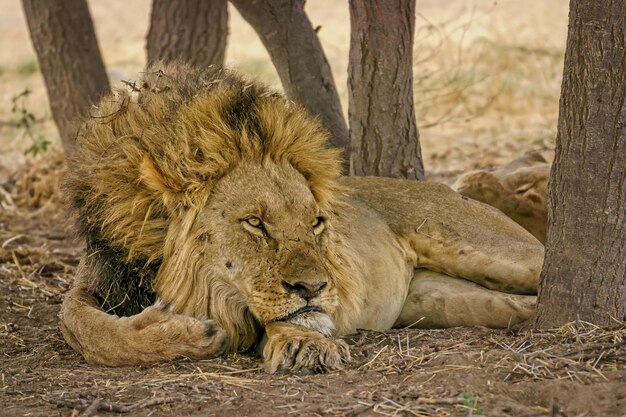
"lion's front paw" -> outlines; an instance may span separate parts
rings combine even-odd
[[[271,323],[266,327],[267,341],[263,351],[266,367],[271,374],[278,371],[323,373],[344,368],[343,364],[350,361],[349,349],[346,343],[341,340],[330,338],[318,332],[290,323]]]
[[[141,313],[131,318],[130,323],[135,336],[131,340],[140,344],[137,350],[146,356],[145,361],[152,362],[155,355],[157,360],[169,359],[182,356],[199,359],[218,356],[226,351],[228,347],[228,341],[226,332],[211,320],[202,320],[191,317],[169,312],[165,309],[157,307],[149,307]]]

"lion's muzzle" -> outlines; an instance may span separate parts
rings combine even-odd
[[[296,318],[296,317],[305,313],[309,313],[313,312],[324,313],[323,309],[317,306],[311,306],[307,305],[307,306],[301,308],[289,314],[274,321],[290,321]]]
[[[304,311],[307,307],[298,310],[295,315],[292,314],[290,318],[283,319],[281,320],[299,325],[314,331],[320,332],[326,336],[331,336],[334,329],[335,329],[335,325],[330,315],[324,312],[321,309]]]

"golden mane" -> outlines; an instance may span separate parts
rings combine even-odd
[[[150,67],[138,82],[128,83],[100,101],[79,131],[80,151],[71,159],[69,173],[65,186],[73,207],[78,213],[80,230],[90,245],[106,245],[122,252],[127,261],[157,262],[161,260],[167,231],[173,217],[185,210],[201,207],[210,194],[215,183],[227,172],[244,161],[289,163],[305,177],[315,197],[322,206],[328,206],[333,192],[333,182],[340,172],[339,151],[327,147],[327,132],[316,119],[278,93],[227,70],[213,67],[199,69],[185,65],[160,63]]]

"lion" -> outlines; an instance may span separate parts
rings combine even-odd
[[[541,153],[532,150],[502,168],[493,171],[477,170],[468,172],[460,176],[452,186],[454,190],[465,196],[490,205],[497,208],[527,230],[543,244],[546,239],[548,218],[547,211],[547,184],[550,172],[551,166]]]
[[[329,148],[327,130],[301,107],[264,86],[226,69],[158,64],[148,69],[140,80],[102,99],[79,130],[79,151],[70,159],[64,187],[86,247],[72,288],[67,293],[60,312],[60,328],[67,342],[90,363],[111,366],[146,364],[178,358],[210,358],[230,352],[260,352],[269,372],[326,372],[342,368],[350,359],[349,348],[340,337],[362,329],[387,330],[394,327],[507,326],[526,320],[533,314],[543,253],[543,244],[498,210],[462,196],[445,185],[408,180],[370,177],[341,177],[340,150]]]

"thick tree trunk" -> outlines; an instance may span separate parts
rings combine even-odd
[[[549,183],[549,226],[546,247],[546,258],[541,275],[536,323],[538,327],[553,327],[578,319],[602,325],[610,325],[625,319],[626,307],[626,229],[625,225],[626,125],[626,27],[624,19],[626,15],[626,1],[571,0],[568,36],[558,124],[556,155]]]
[[[22,2],[35,51],[38,57],[39,64],[46,86],[53,117],[59,130],[64,149],[69,155],[76,146],[77,120],[87,115],[89,109],[100,97],[109,92],[109,82],[101,56],[86,0],[65,0],[49,1],[23,0]]]
[[[304,106],[312,113],[319,116],[322,122],[330,132],[333,146],[344,147],[348,141],[348,132],[331,71],[316,33],[304,10],[304,0],[230,0],[243,17],[254,28],[268,51],[288,97]]]
[[[152,6],[150,27],[147,37],[147,54],[148,62],[178,60],[191,63],[198,66],[223,65],[224,61],[228,31],[227,0],[186,0],[182,1],[168,0],[153,0]]]
[[[412,55],[415,21],[415,0],[350,0],[351,32],[349,63],[349,91],[350,157],[350,173],[354,175],[369,175],[421,179],[425,178],[413,101],[413,78]]]

